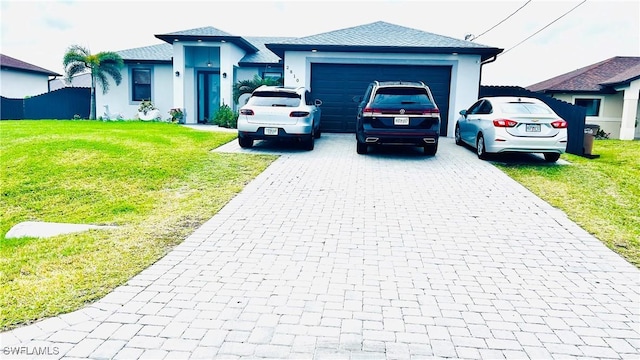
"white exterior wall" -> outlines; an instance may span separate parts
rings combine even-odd
[[[480,69],[480,55],[415,54],[373,53],[317,52],[287,51],[285,55],[284,74],[285,86],[303,86],[310,90],[311,76],[311,63],[375,64],[386,65],[418,65],[451,66],[451,76],[448,126],[447,135],[453,136],[458,111],[467,108],[476,101],[479,93]]]
[[[619,139],[620,137],[621,122],[623,111],[623,91],[615,94],[600,95],[590,94],[569,94],[565,93],[553,94],[552,97],[575,105],[575,99],[600,99],[600,110],[598,116],[585,116],[585,124],[595,124],[599,126],[601,130],[609,134],[610,139]]]
[[[29,96],[35,96],[48,92],[48,75],[21,71],[17,71],[12,69],[2,69],[0,72],[0,95],[7,98],[20,99]]]
[[[112,79],[109,77],[110,90],[107,94],[103,94],[99,84],[96,89],[96,118],[105,115],[105,105],[108,105],[109,111],[113,116],[120,115],[125,119],[134,119],[138,113],[139,101],[131,101],[132,96],[131,71],[132,68],[150,68],[152,75],[151,101],[160,112],[162,119],[167,119],[171,117],[168,112],[173,106],[173,98],[172,65],[168,64],[128,64],[121,70],[122,78],[120,85],[116,86]]]

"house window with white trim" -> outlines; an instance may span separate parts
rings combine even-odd
[[[131,73],[132,85],[132,101],[151,100],[151,69],[147,68],[134,68]]]
[[[575,105],[584,107],[586,110],[586,116],[599,116],[600,110],[601,99],[592,99],[584,98],[582,99],[575,99],[574,102]]]

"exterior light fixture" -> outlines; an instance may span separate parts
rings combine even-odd
[[[179,71],[175,71],[175,76],[178,77],[180,76],[180,72]]]
[[[222,75],[222,77],[226,79],[227,78],[227,74],[225,71]]]

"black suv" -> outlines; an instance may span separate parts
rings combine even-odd
[[[359,102],[356,126],[357,154],[367,154],[369,145],[397,144],[419,146],[424,148],[425,155],[435,155],[437,151],[440,127],[440,114],[429,87],[422,82],[381,82],[375,81],[368,86],[365,96],[353,98]]]

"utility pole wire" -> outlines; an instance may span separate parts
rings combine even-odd
[[[471,41],[475,41],[477,39],[481,36],[492,30],[507,20],[518,12],[532,1],[533,0],[528,0],[526,3],[505,18],[489,29],[485,31],[479,35],[472,38]]]
[[[583,1],[548,24],[534,33],[518,43],[510,48],[499,54],[498,56],[501,56],[523,43],[551,25],[570,13],[586,2],[588,0],[583,0]]]

